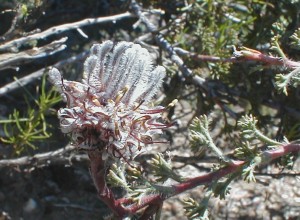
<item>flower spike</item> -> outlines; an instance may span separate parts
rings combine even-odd
[[[58,115],[62,132],[70,135],[73,144],[84,150],[99,150],[102,154],[102,158],[122,158],[126,161],[131,160],[140,153],[144,151],[147,145],[155,143],[164,143],[160,141],[154,141],[156,135],[161,134],[163,129],[169,126],[159,122],[162,114],[167,108],[160,106],[149,108],[148,104],[161,87],[162,81],[165,76],[165,69],[161,66],[154,67],[151,57],[148,51],[137,44],[126,42],[120,42],[115,44],[111,41],[106,41],[101,44],[95,44],[91,47],[90,54],[84,64],[84,70],[82,82],[64,80],[58,70],[54,68],[49,72],[50,81],[61,94],[67,103],[67,107],[59,110]]]

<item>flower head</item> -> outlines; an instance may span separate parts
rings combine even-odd
[[[149,108],[148,104],[159,89],[165,76],[165,69],[161,66],[154,67],[149,52],[137,44],[126,42],[120,42],[115,45],[112,41],[106,41],[101,44],[95,44],[91,47],[89,56],[84,63],[84,70],[82,82],[64,80],[58,70],[54,68],[49,71],[49,79],[61,94],[63,98],[67,103],[66,108],[61,108],[58,112],[58,117],[60,121],[60,126],[63,133],[70,134],[73,144],[82,149],[90,150],[97,149],[103,152],[102,157],[110,156],[114,158],[132,159],[138,154],[144,150],[147,145],[154,143],[154,136],[161,133],[162,129],[169,126],[158,121],[165,108],[160,106]]]

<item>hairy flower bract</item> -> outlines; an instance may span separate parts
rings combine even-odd
[[[103,158],[122,158],[126,160],[131,160],[141,152],[145,150],[146,146],[150,144],[157,143],[153,139],[157,134],[161,134],[163,128],[169,126],[161,122],[161,115],[165,108],[161,106],[149,107],[149,103],[153,97],[161,87],[162,81],[165,76],[165,69],[161,66],[154,67],[149,52],[137,44],[126,42],[120,42],[115,44],[111,41],[106,41],[101,44],[95,44],[91,47],[89,55],[84,64],[84,70],[82,82],[70,81],[63,79],[59,71],[55,68],[51,69],[49,73],[49,79],[60,93],[68,105],[64,108],[59,109],[58,116],[62,132],[70,135],[73,144],[77,146],[81,149],[90,150],[101,150]]]

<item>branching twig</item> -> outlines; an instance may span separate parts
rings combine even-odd
[[[170,58],[179,68],[185,78],[190,78],[192,77],[193,82],[201,87],[206,89],[207,90],[205,83],[205,79],[204,79],[197,75],[193,76],[192,71],[185,65],[183,61],[177,54],[173,47],[157,30],[157,29],[142,12],[141,8],[135,0],[132,0],[131,7],[132,11],[140,20],[140,21],[144,23],[150,33],[151,32],[155,37],[156,42],[159,46],[159,47],[166,51],[170,57]]]
[[[76,147],[72,145],[69,145],[65,147],[57,150],[44,153],[40,153],[33,156],[27,156],[14,159],[8,159],[0,160],[0,168],[11,166],[31,165],[36,165],[40,164],[44,165],[47,164],[47,161],[51,162],[54,159],[56,159],[65,153],[73,151]]]
[[[39,78],[46,72],[49,67],[47,67],[36,71],[26,76],[8,84],[0,88],[0,97],[20,87],[20,86],[24,86]],[[66,64],[67,63],[71,63],[85,58],[87,54],[87,52],[83,52],[75,56],[72,56],[72,57],[58,62],[53,65],[54,66],[58,68],[60,68]]]
[[[137,203],[132,203],[131,199],[122,198],[116,200],[111,190],[106,186],[105,177],[105,167],[101,158],[94,152],[89,154],[91,159],[91,174],[93,178],[100,197],[114,212],[117,216],[121,218],[125,216],[130,214],[135,213],[139,210],[150,205],[162,203],[165,199],[179,194],[196,187],[205,184],[210,183],[221,178],[226,176],[226,175],[235,173],[241,171],[246,161],[235,161],[229,164],[225,167],[211,173],[206,174],[196,177],[188,179],[185,181],[176,185],[168,186],[164,186],[167,188],[172,188],[173,193],[169,195],[157,194],[151,194],[144,197]],[[275,159],[283,156],[289,153],[295,153],[300,152],[300,144],[288,144],[276,147],[274,150],[268,150],[261,153],[257,159],[258,165],[263,165],[270,162]],[[131,201],[131,205],[126,207],[126,203],[128,205]]]
[[[176,186],[175,185],[176,190],[176,194],[180,193],[193,188],[200,185],[208,183],[221,178],[230,173],[233,173],[237,171],[242,168],[242,166],[247,162],[243,161],[236,161],[233,163],[231,163],[226,167],[214,172],[197,177],[191,179],[183,183],[181,183]],[[267,163],[269,163],[273,160],[283,156],[289,153],[295,153],[300,152],[300,144],[288,144],[276,147],[276,149],[272,150],[268,150],[261,153],[261,155],[256,159],[260,160],[258,164],[259,165],[263,165]]]
[[[59,34],[65,31],[67,31],[89,25],[97,24],[98,23],[111,22],[125,18],[129,18],[132,17],[131,13],[127,12],[120,14],[106,17],[90,18],[75,22],[52,27],[42,32],[31,35],[13,40],[0,45],[0,51],[4,51],[11,50],[16,47],[17,48],[24,43],[30,41],[45,38],[55,34]]]
[[[211,173],[192,178],[186,181],[176,185],[172,186],[174,193],[173,195],[169,195],[169,197],[174,196],[191,189],[198,186],[209,183],[215,180],[217,180],[229,174],[232,174],[242,169],[243,165],[247,162],[243,161],[236,161],[233,163],[231,163],[227,166],[216,171]],[[270,150],[266,151],[261,154],[262,164],[268,159],[268,163],[269,161],[285,155],[289,153],[296,152],[300,152],[300,144],[288,144],[287,145],[279,146],[274,150]],[[127,212],[135,212],[140,209],[150,204],[165,200],[167,198],[160,194],[161,195],[151,195],[145,198],[137,204],[131,205]]]
[[[48,44],[38,48],[36,47],[32,49],[24,51],[17,53],[8,53],[0,54],[0,70],[11,68],[15,68],[21,63],[23,64],[30,61],[31,60],[44,57],[50,56],[65,49],[66,47],[65,42],[67,41],[67,37],[64,37],[59,40],[54,41]]]
[[[191,52],[178,47],[174,47],[174,49],[177,53],[178,54],[182,56],[186,56],[191,58],[197,61],[201,61],[216,62],[234,62],[238,61],[237,58],[234,57],[224,58],[216,56],[208,55],[196,54],[198,53]]]
[[[250,61],[255,61],[263,63],[274,66],[281,66],[291,68],[296,68],[300,67],[300,63],[289,59],[288,58],[276,57],[269,55],[264,54],[259,51],[258,51],[244,47],[241,47],[241,50],[237,50],[234,46],[233,56],[225,58],[216,56],[199,54],[185,50],[181,48],[175,47],[174,50],[179,54],[183,56],[187,56],[197,61],[221,62],[227,62],[232,63]]]
[[[12,20],[10,28],[5,32],[1,38],[1,40],[4,40],[11,35],[13,31],[14,31],[18,21],[20,15],[22,11],[20,9],[21,5],[20,4],[16,10],[6,10],[6,12],[15,12],[14,18]]]
[[[300,63],[295,61],[290,60],[286,58],[278,57],[276,57],[269,55],[262,54],[260,51],[258,51],[244,47],[242,47],[241,50],[236,50],[234,47],[234,51],[233,55],[237,60],[252,61],[257,61],[268,64],[269,65],[273,65],[271,66],[277,65],[290,68],[298,68],[300,67]]]

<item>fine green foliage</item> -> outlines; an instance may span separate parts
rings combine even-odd
[[[28,103],[27,111],[26,111],[25,115],[21,115],[20,111],[15,109],[11,115],[10,113],[9,119],[5,120],[0,120],[0,124],[4,124],[5,137],[1,137],[1,141],[12,146],[14,150],[13,151],[14,154],[19,155],[24,151],[28,150],[28,148],[37,149],[37,141],[43,141],[49,138],[51,135],[47,130],[48,125],[46,121],[46,115],[51,107],[58,103],[61,99],[57,92],[53,89],[50,91],[46,91],[46,78],[47,77],[43,76],[42,81],[41,88],[37,88],[37,92],[39,95],[38,99],[34,99],[30,93],[30,95],[34,100],[35,106],[33,107]]]
[[[254,170],[256,166],[256,163],[252,161],[248,164],[250,165],[245,166],[243,170],[242,175],[244,180],[249,183],[250,182],[255,182]]]
[[[213,195],[221,199],[225,199],[226,195],[230,193],[230,185],[232,181],[240,177],[245,181],[249,183],[252,182],[256,182],[255,170],[259,165],[264,164],[266,159],[262,153],[261,155],[261,146],[267,145],[271,150],[283,144],[287,144],[288,140],[284,138],[283,142],[276,141],[268,137],[258,130],[257,127],[258,120],[252,115],[245,115],[239,120],[237,124],[240,131],[240,141],[234,152],[234,156],[239,159],[245,161],[243,168],[229,175],[222,180],[214,181],[207,185],[205,189],[208,195]],[[196,117],[190,127],[191,149],[195,152],[199,151],[199,146],[208,148],[218,155],[223,155],[219,148],[212,142],[214,142],[209,134],[209,119],[204,115],[197,118]],[[207,215],[205,206],[200,205],[193,200],[188,199],[187,201],[184,201],[187,216],[192,217],[206,217]],[[290,167],[292,166],[292,158],[287,156],[282,158],[283,166]],[[228,159],[223,159],[225,166],[234,162]],[[203,200],[206,205],[210,199],[210,196],[206,196]],[[217,165],[214,170],[217,170],[221,168],[221,163],[218,167]]]
[[[191,133],[190,137],[192,138],[191,143],[191,148],[197,155],[204,148],[206,148],[214,152],[218,157],[220,159],[223,161],[227,161],[222,151],[215,145],[213,140],[210,135],[209,130],[209,120],[206,115],[203,115],[198,118],[195,118],[191,125],[190,130]]]
[[[259,152],[257,147],[256,145],[252,146],[251,147],[250,143],[247,141],[240,143],[239,147],[236,148],[234,154],[238,159],[245,160],[250,160],[254,159],[254,157],[258,155]]]
[[[291,40],[291,46],[292,46],[297,49],[300,49],[300,28],[298,28],[292,35],[290,38]]]
[[[113,165],[109,171],[107,178],[107,183],[112,185],[114,187],[121,187],[125,189],[129,192],[132,191],[130,188],[124,175],[124,166],[119,166]]]
[[[243,116],[241,120],[238,122],[238,126],[239,126],[241,130],[241,134],[244,139],[250,141],[256,139],[257,139],[267,144],[274,145],[279,145],[282,143],[273,140],[269,138],[263,134],[256,128],[257,120],[256,118],[251,115],[247,116]]]
[[[287,97],[288,93],[288,87],[292,87],[297,88],[298,85],[300,85],[300,67],[296,67],[294,70],[286,74],[276,74],[275,78],[276,84],[277,89],[281,92],[283,92]],[[272,38],[271,46],[270,50],[271,49],[275,51],[279,54],[282,59],[286,59],[287,58],[280,46],[279,43],[280,36],[278,33],[276,36]],[[291,40],[291,46],[297,48],[299,48],[299,41],[300,43],[299,36],[299,29],[297,29],[290,38]],[[277,23],[273,26],[277,26],[277,31],[279,30],[282,34],[284,31],[282,25],[282,23]]]
[[[200,54],[213,54],[217,56],[226,57],[231,53],[231,45],[235,45],[239,44],[241,38],[245,37],[251,29],[252,23],[256,18],[256,16],[251,10],[251,5],[248,9],[250,10],[245,9],[241,2],[233,1],[225,1],[219,0],[215,1],[207,0],[201,0],[197,1],[190,1],[190,4],[182,9],[182,12],[186,13],[186,20],[181,22],[186,22],[184,32],[192,35],[192,39],[194,38],[196,43],[192,43],[188,46],[185,39],[185,35],[178,35],[182,40],[175,38],[175,42],[178,42],[184,45],[183,48],[194,51]],[[229,73],[230,64],[226,63],[217,64],[208,62],[207,66],[212,73],[214,77],[223,78],[224,74]],[[250,4],[256,5],[250,1]]]
[[[275,80],[276,78],[276,85],[280,91],[281,91],[286,95],[288,95],[288,89],[287,91],[288,86],[293,86],[291,87],[297,88],[298,85],[300,85],[300,67],[299,67],[289,73],[284,75],[285,74],[277,74]]]
[[[177,174],[173,171],[171,165],[171,161],[168,162],[164,159],[162,154],[160,153],[159,153],[155,155],[154,156],[150,162],[149,164],[152,169],[151,170],[152,173],[157,177],[157,181],[162,182],[164,182],[170,178],[171,178],[176,181],[181,182],[183,181],[183,178]]]
[[[212,192],[215,197],[219,197],[221,199],[225,199],[227,194],[231,193],[230,192],[231,187],[229,185],[231,182],[235,177],[233,174],[232,177],[227,179],[223,181],[216,181],[216,182],[212,184],[211,189]]]
[[[199,220],[208,220],[209,218],[209,212],[207,208],[210,195],[208,195],[199,203],[193,199],[192,198],[188,198],[183,201],[185,211],[188,218],[188,219]]]

